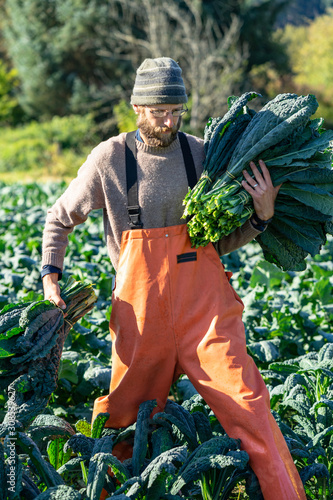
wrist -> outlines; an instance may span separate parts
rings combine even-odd
[[[60,280],[62,277],[62,270],[59,268],[55,266],[51,265],[44,265],[41,272],[41,277],[43,280],[45,276],[50,274],[54,274],[57,275],[57,280]]]
[[[252,219],[258,224],[262,224],[266,225],[270,223],[272,221],[273,217],[274,216],[268,217],[259,217],[255,211],[252,215]]]
[[[57,273],[48,273],[42,277],[42,280],[44,284],[50,283],[54,284],[58,284],[59,276],[59,274]]]
[[[272,218],[268,219],[265,220],[260,218],[255,212],[251,217],[250,220],[250,222],[254,229],[259,230],[257,231],[263,232],[267,227],[270,222],[271,222]]]

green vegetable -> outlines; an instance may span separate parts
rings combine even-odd
[[[156,401],[155,400],[151,401],[147,401],[140,404],[136,425],[133,452],[132,462],[133,472],[134,475],[139,475],[141,469],[147,452],[148,444],[148,436],[150,420],[150,416],[153,410],[157,405]]]
[[[57,417],[53,415],[41,414],[36,417],[32,423],[29,428],[29,434],[32,439],[37,443],[38,443],[46,439],[55,439],[64,437],[68,438],[76,433],[74,430],[66,421],[61,418]]]
[[[106,422],[109,419],[110,415],[109,413],[101,413],[97,415],[97,416],[94,420],[91,430],[91,437],[94,438],[100,438],[102,434],[103,429]]]
[[[104,436],[104,437],[97,439],[94,446],[89,464],[89,469],[87,487],[87,498],[90,500],[99,499],[101,494],[109,465],[115,460],[111,452],[112,451],[113,439],[111,436]]]
[[[195,204],[201,195],[206,193],[212,183],[225,171],[229,159],[236,146],[241,134],[251,119],[252,115],[247,108],[247,103],[254,98],[260,95],[254,92],[249,92],[244,94],[239,98],[228,98],[231,106],[228,112],[221,118],[211,118],[208,122],[204,132],[206,157],[203,164],[204,169],[200,179],[192,191],[189,192],[184,201],[186,203],[185,216],[192,214]]]
[[[24,303],[22,304],[10,304],[4,307],[2,311],[0,311],[0,334],[4,334],[2,333],[10,330],[9,329],[15,326],[19,327],[19,321],[21,314],[23,308],[28,304]],[[0,338],[6,338],[6,335],[0,335]]]
[[[81,455],[90,457],[92,454],[95,442],[95,439],[91,438],[79,433],[77,433],[68,440],[64,448],[65,453],[70,447],[74,453],[80,453]]]
[[[199,440],[202,443],[212,438],[212,431],[210,425],[209,419],[203,412],[199,411],[196,411],[192,413],[193,418],[195,422],[196,430]]]
[[[248,111],[247,107],[239,109],[238,103],[244,101],[245,94],[239,98],[233,98],[231,108],[221,120],[211,120],[215,127],[214,134],[205,133],[207,154],[204,164],[204,171],[196,186],[186,196],[184,200],[185,209],[183,217],[188,217],[188,231],[194,246],[206,245],[210,242],[215,242],[229,234],[251,217],[254,210],[251,196],[242,187],[243,176],[242,171],[248,167],[250,161],[264,160],[269,169],[274,186],[283,183],[277,198],[277,210],[272,223],[257,239],[263,250],[265,259],[287,270],[298,270],[305,269],[305,258],[309,253],[313,256],[319,253],[326,240],[326,233],[332,233],[331,221],[333,217],[333,173],[332,169],[333,147],[333,131],[322,129],[323,119],[310,119],[319,106],[314,95],[300,96],[293,94],[281,94],[269,102],[257,113]],[[244,129],[239,121],[243,117],[247,117],[247,124]],[[237,113],[231,113],[231,119],[225,119],[233,109],[237,109]],[[237,132],[228,135],[233,126]],[[296,205],[297,212],[292,211]]]
[[[176,480],[171,489],[171,493],[175,494],[188,483],[200,479],[204,474],[214,469],[222,470],[227,477],[232,475],[236,469],[243,469],[246,467],[248,460],[248,456],[246,452],[238,450],[236,451],[229,451],[225,454],[227,455],[210,453],[209,455],[197,457],[193,458],[186,468],[180,472]]]
[[[21,328],[25,328],[31,324],[33,320],[38,319],[39,321],[43,321],[43,313],[48,311],[54,309],[54,304],[47,300],[37,301],[32,303],[23,309],[20,316],[19,325]],[[38,322],[37,327],[38,329]]]
[[[294,94],[280,94],[274,99],[270,101],[255,115],[243,134],[241,139],[238,144],[228,165],[228,175],[236,177],[248,166],[249,162],[258,158],[265,151],[275,146],[284,141],[289,145],[291,136],[295,139],[298,138],[301,130],[303,131],[308,122],[310,116],[314,114],[318,107],[317,99],[312,95],[298,97]]]
[[[63,485],[53,487],[49,488],[44,492],[38,495],[38,500],[82,500],[81,494],[72,487]]]
[[[172,448],[173,448],[173,441],[171,436],[167,429],[163,427],[160,427],[153,431],[151,440],[152,444],[152,456],[151,454],[152,460],[158,456],[162,453]]]
[[[94,291],[91,286],[70,278],[61,291],[61,295],[67,306],[65,313],[49,301],[36,301],[27,304],[10,307],[6,306],[2,315],[2,328],[3,332],[0,337],[0,384],[8,388],[9,392],[15,393],[15,401],[11,401],[4,423],[6,425],[12,410],[15,415],[15,419],[25,426],[41,411],[46,407],[49,397],[56,388],[59,364],[64,342],[69,331],[75,323],[92,308],[97,299]]]
[[[49,442],[47,447],[47,451],[50,462],[51,465],[57,470],[63,465],[67,463],[71,456],[71,452],[64,453],[63,449],[65,445],[67,440],[64,438],[57,438],[50,441]]]
[[[51,487],[64,484],[64,482],[60,475],[57,473],[53,466],[46,462],[36,444],[26,434],[22,432],[18,432],[16,435],[17,443],[19,445],[23,452],[27,454],[30,458],[33,464],[39,473],[40,477],[47,486]]]
[[[333,493],[333,407],[333,389],[332,368],[321,362],[333,359],[333,325],[332,264],[333,238],[329,237],[321,254],[308,261],[307,269],[301,273],[284,272],[262,258],[256,241],[223,257],[224,264],[234,273],[233,284],[246,304],[244,312],[248,346],[268,386],[273,414],[279,425],[299,471],[302,475],[307,497],[318,500],[330,499]],[[63,367],[58,373],[59,385],[47,408],[41,403],[39,416],[24,431],[37,445],[44,460],[33,465],[30,458],[17,445],[15,461],[15,495],[25,499],[58,494],[64,499],[69,492],[86,499],[87,480],[82,477],[81,463],[88,477],[93,448],[100,435],[99,425],[93,440],[89,421],[92,399],[107,392],[108,385],[102,386],[100,372],[94,369],[97,365],[110,372],[110,343],[105,341],[104,352],[94,342],[109,335],[110,291],[113,273],[102,239],[102,220],[96,213],[83,225],[70,235],[71,243],[67,259],[74,277],[85,280],[95,275],[99,299],[92,315],[86,316],[70,331],[62,357]],[[260,499],[260,487],[249,467],[237,469],[228,477],[228,469],[211,469],[201,474],[198,481],[185,484],[177,495],[171,495],[170,490],[182,467],[191,454],[184,435],[173,423],[151,421],[141,476],[134,476],[130,459],[123,463],[124,471],[114,457],[110,465],[116,477],[105,474],[104,487],[112,498],[127,500],[132,485],[131,498],[157,498],[175,500],[200,498],[208,500],[215,491],[218,498]],[[0,243],[3,267],[0,273],[0,305],[10,302],[13,309],[24,299],[23,308],[41,297],[38,254],[46,207],[62,193],[64,187],[55,184],[35,185],[4,185],[0,183],[1,214]],[[198,446],[213,438],[219,440],[225,433],[211,410],[197,393],[187,377],[183,376],[173,387],[173,398],[193,416]],[[9,427],[0,424],[0,463],[0,500],[14,495],[6,488],[10,465],[8,459]],[[314,220],[329,226],[329,217],[293,199],[282,195],[283,207],[290,217]],[[49,462],[55,466],[61,462],[62,454],[73,457],[56,471],[63,479],[69,490],[61,486],[47,487],[38,468]],[[124,429],[103,428],[102,435],[113,435],[115,442],[134,438],[136,424]],[[313,182],[328,183],[318,175],[330,171],[323,164],[326,155],[321,155],[322,160],[315,159],[310,163]],[[5,376],[3,375],[0,402],[2,421],[5,415]],[[12,278],[24,273],[24,282],[14,289]],[[29,256],[37,262],[31,273],[25,265]],[[300,183],[297,170],[297,179],[287,166],[282,172],[292,176],[291,182]],[[21,390],[30,388],[23,375],[17,383]],[[64,417],[80,434],[71,437],[73,430],[64,423]],[[91,256],[92,239],[99,252]],[[76,418],[87,420],[83,426],[74,424]],[[13,366],[8,357],[0,362]],[[301,413],[304,408],[310,408],[305,418]],[[304,161],[297,159],[298,166],[304,166]],[[10,331],[5,327],[4,334],[4,340]],[[292,399],[301,401],[299,405],[291,403]],[[274,345],[280,356],[275,359]],[[29,405],[28,393],[22,394]],[[166,463],[168,458],[174,457],[171,464]],[[89,386],[85,379],[89,370]],[[176,469],[171,477],[172,464]],[[0,313],[0,321],[4,314],[4,308]],[[293,372],[287,372],[291,364]]]
[[[152,420],[161,425],[164,425],[172,430],[179,438],[182,443],[185,442],[190,450],[195,449],[198,445],[195,423],[193,416],[181,406],[176,404],[169,400],[168,401],[163,412],[155,414]]]

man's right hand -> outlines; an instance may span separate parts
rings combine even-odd
[[[60,295],[60,287],[58,283],[58,273],[51,273],[46,275],[42,278],[44,293],[44,299],[53,302],[54,304],[62,309],[66,309],[66,305]]]

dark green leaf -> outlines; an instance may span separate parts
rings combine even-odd
[[[91,437],[94,438],[100,438],[102,434],[103,429],[106,422],[109,418],[111,416],[107,413],[102,413],[97,415],[93,422],[91,432]]]
[[[153,410],[157,405],[156,400],[151,400],[140,404],[135,432],[133,451],[132,461],[133,473],[135,476],[139,475],[140,471],[147,453],[148,447],[148,434],[150,426],[150,420],[151,414]]]
[[[49,487],[51,487],[63,484],[63,481],[61,477],[49,463],[44,460],[39,450],[34,442],[24,433],[18,432],[17,435],[17,444],[20,446],[24,453],[28,454],[39,476],[44,483]]]
[[[248,343],[247,346],[251,353],[258,358],[263,362],[270,362],[276,360],[280,355],[279,351],[280,339],[274,339],[272,340],[263,340],[256,342]]]
[[[329,473],[326,466],[323,464],[316,463],[308,466],[305,466],[300,472],[300,476],[302,480],[303,484],[304,484],[313,477],[320,478],[326,478],[329,482],[330,476],[329,478]]]
[[[248,456],[246,452],[240,451],[227,453],[227,455],[217,455],[203,456],[192,460],[188,467],[179,474],[171,489],[171,494],[175,494],[185,485],[200,478],[201,474],[211,469],[227,469],[230,475],[235,468],[241,470],[245,468],[248,462]]]
[[[306,205],[308,205],[325,214],[332,216],[333,212],[333,196],[331,193],[324,190],[311,184],[303,184],[289,183],[282,186],[280,190],[282,194],[287,195],[296,199]]]
[[[59,486],[49,488],[44,492],[37,496],[38,500],[57,500],[61,499],[66,500],[81,500],[82,498],[80,493],[70,486],[61,485]]]

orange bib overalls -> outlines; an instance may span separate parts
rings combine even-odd
[[[212,244],[196,249],[192,248],[185,224],[169,227],[123,231],[116,284],[112,297],[112,312],[110,322],[110,329],[112,340],[112,375],[109,395],[97,399],[94,406],[93,419],[101,412],[108,412],[110,417],[106,425],[113,428],[125,427],[135,422],[140,403],[146,400],[156,399],[159,411],[163,409],[169,394],[171,384],[182,374],[186,374],[212,410],[229,436],[241,439],[241,447],[249,454],[251,466],[258,477],[265,500],[287,500],[306,499],[303,486],[284,439],[270,411],[269,393],[253,360],[247,353],[244,326],[242,320],[243,304],[229,282],[218,255]]]

